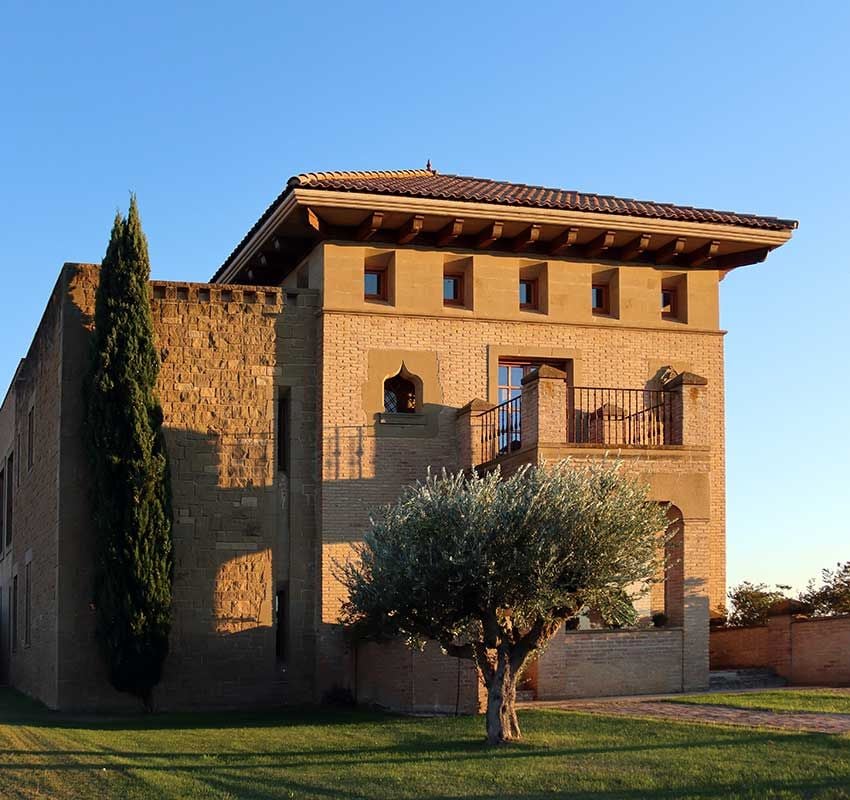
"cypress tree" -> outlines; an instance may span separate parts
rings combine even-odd
[[[133,195],[126,220],[117,213],[101,270],[96,300],[91,367],[87,383],[86,435],[92,472],[92,507],[96,546],[96,562],[94,596],[97,617],[96,634],[112,686],[139,698],[147,709],[152,710],[152,690],[160,680],[170,632],[172,560],[172,522],[168,465],[162,428],[162,413],[155,390],[160,361],[155,344],[149,293],[149,262],[147,244]]]

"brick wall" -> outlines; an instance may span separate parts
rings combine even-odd
[[[663,693],[682,691],[683,658],[682,629],[653,629],[644,631],[559,631],[540,658],[537,670],[537,699],[548,700],[621,694]]]
[[[6,646],[0,649],[7,660],[7,676],[12,685],[50,705],[55,705],[57,696],[56,617],[58,568],[57,547],[59,515],[58,468],[59,463],[60,387],[62,301],[65,279],[63,272],[54,288],[25,359],[21,362],[6,405],[5,446],[0,442],[0,459],[14,449],[15,468],[12,475],[6,475],[7,489],[13,492],[12,542],[0,545],[0,592],[3,596],[0,637]],[[14,585],[15,575],[17,579],[17,640],[12,648],[9,612],[9,587]],[[27,643],[26,616],[28,568],[30,577],[30,637]],[[31,452],[29,445],[30,410],[34,427]]]
[[[770,668],[793,684],[800,685],[850,686],[850,616],[815,618],[810,619],[780,616],[771,617],[767,626],[718,629],[710,633],[711,668],[715,669]]]
[[[412,650],[400,642],[361,644],[356,650],[356,679],[351,691],[358,704],[418,712],[443,713],[475,713],[482,709],[482,698],[487,695],[472,661],[443,656],[437,644],[429,643],[423,652]]]
[[[351,656],[336,624],[345,592],[335,577],[336,564],[349,556],[352,543],[360,540],[368,525],[369,509],[397,498],[400,487],[424,476],[427,467],[455,469],[460,465],[455,412],[474,398],[493,400],[492,353],[570,358],[584,385],[643,387],[662,364],[675,364],[707,378],[700,413],[711,449],[698,455],[643,453],[639,470],[656,475],[669,492],[662,499],[678,503],[677,488],[696,475],[707,503],[697,519],[687,519],[682,549],[687,568],[683,584],[687,658],[682,661],[680,640],[678,660],[670,661],[672,650],[663,657],[665,665],[678,664],[678,689],[682,684],[682,669],[688,688],[703,688],[708,677],[708,608],[721,606],[725,589],[723,434],[723,336],[715,332],[546,322],[545,317],[520,321],[392,313],[388,307],[377,313],[325,309],[322,318],[322,385],[321,408],[322,461],[321,520],[321,610],[317,675],[329,686],[348,682],[346,671]],[[397,370],[403,360],[408,370],[421,376],[413,361],[436,360],[432,401],[425,403],[428,428],[387,431],[376,418],[376,409],[369,401],[369,387],[392,374],[373,374],[371,354],[386,351],[398,352]],[[327,281],[334,272],[333,251],[326,251],[324,268]]]
[[[710,661],[711,669],[736,669],[765,667],[770,663],[768,630],[766,626],[750,626],[752,627],[730,628],[712,630],[710,634]]]
[[[152,285],[154,324],[163,358],[160,387],[174,487],[175,535],[174,623],[171,652],[157,697],[161,706],[240,705],[319,698],[333,686],[352,686],[354,656],[337,622],[344,593],[334,573],[367,528],[369,508],[395,499],[401,486],[422,477],[427,467],[459,467],[456,410],[478,396],[492,402],[497,355],[564,357],[585,385],[641,387],[666,363],[707,377],[702,406],[709,451],[668,457],[648,452],[640,468],[663,487],[664,498],[678,503],[677,488],[695,480],[707,502],[701,519],[686,518],[682,548],[684,564],[684,674],[699,676],[708,659],[705,638],[709,602],[721,604],[724,588],[723,385],[722,335],[715,330],[612,324],[554,322],[537,313],[520,319],[487,319],[462,311],[447,315],[321,309],[318,291],[156,282]],[[58,500],[43,510],[62,522],[58,561],[42,560],[46,592],[59,575],[57,652],[43,663],[60,664],[54,692],[59,706],[117,707],[129,701],[108,690],[93,644],[92,563],[85,460],[80,437],[82,390],[98,267],[72,264],[63,271],[62,310],[56,325],[60,345],[38,362],[58,386],[55,431],[46,426],[40,434],[61,443],[61,459],[53,467],[52,480],[59,476]],[[424,394],[417,425],[386,426],[379,418],[382,382],[403,364],[422,382]],[[291,408],[289,473],[278,471],[275,447],[277,397],[285,393]],[[276,591],[286,593],[286,672],[277,660],[273,611]],[[310,272],[328,280],[340,266],[324,246],[310,255]],[[428,655],[437,686],[456,662]],[[442,255],[410,251],[394,263],[399,270],[414,256],[442,260]],[[493,256],[487,261],[493,270],[516,260]],[[476,303],[487,298],[483,282],[476,290]],[[50,486],[47,474],[32,485]],[[412,673],[424,680],[424,665]],[[47,530],[50,521],[31,525]]]
[[[791,657],[791,682],[803,685],[850,686],[850,616],[793,621],[791,627],[792,646]]]

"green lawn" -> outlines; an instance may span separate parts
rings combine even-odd
[[[404,718],[361,712],[313,712],[265,714],[170,715],[95,721],[59,717],[7,691],[0,693],[0,798],[97,798],[421,798],[429,800],[466,797],[571,798],[779,798],[850,798],[850,737],[842,737],[604,717],[554,711],[527,711],[520,713],[527,741],[507,748],[489,749],[482,744],[484,722],[479,718]]]
[[[669,700],[677,703],[720,705],[749,709],[791,713],[796,712],[813,712],[850,714],[850,692],[841,693],[827,689],[795,689],[794,690],[762,691],[743,694],[731,693],[715,693],[686,696]]]

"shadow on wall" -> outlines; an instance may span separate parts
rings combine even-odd
[[[169,428],[165,430],[171,468],[174,518],[174,549],[173,622],[170,651],[159,696],[168,705],[230,706],[283,701],[283,673],[278,669],[274,625],[275,558],[281,557],[277,534],[277,496],[273,479],[274,451],[272,434],[203,432]]]
[[[404,487],[424,478],[428,470],[457,470],[456,407],[436,403],[425,403],[417,407],[417,413],[375,414],[362,417],[362,424],[340,425],[325,428],[323,435],[323,480],[321,493],[320,592],[320,620],[318,626],[317,694],[319,698],[334,688],[346,690],[358,697],[358,672],[363,673],[363,662],[358,663],[356,648],[346,635],[338,620],[345,592],[335,576],[338,565],[352,557],[354,545],[362,540],[370,525],[369,516],[375,508],[395,501]],[[406,656],[394,652],[385,656],[410,676],[392,675],[392,680],[413,680],[413,670]],[[424,697],[433,694],[423,688],[417,695]],[[455,689],[451,689],[451,708],[455,705]],[[457,668],[452,660],[452,677]]]

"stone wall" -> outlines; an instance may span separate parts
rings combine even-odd
[[[156,337],[162,360],[159,384],[173,489],[175,561],[171,650],[155,700],[161,708],[260,705],[285,701],[285,676],[276,659],[274,607],[278,561],[287,561],[275,457],[277,359],[284,316],[282,290],[153,282],[152,305]],[[109,689],[93,640],[94,613],[89,607],[93,567],[92,538],[85,499],[85,463],[79,437],[83,406],[70,401],[63,409],[63,496],[62,575],[60,658],[61,707],[108,708],[125,706],[133,702]],[[97,278],[97,267],[74,267],[68,297],[68,359],[63,377],[70,398],[79,396],[79,364],[91,322]]]

